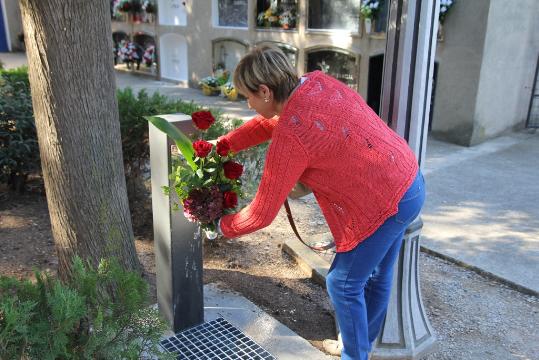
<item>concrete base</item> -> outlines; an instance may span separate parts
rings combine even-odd
[[[419,285],[419,276],[417,259],[419,254],[419,241],[422,225],[421,219],[417,219],[406,231],[402,247],[394,271],[394,281],[386,317],[384,321],[380,335],[375,342],[370,359],[416,359],[434,349],[435,337],[423,307]],[[304,271],[311,276],[313,280],[325,286],[325,279],[331,263],[324,257],[317,254],[295,239],[288,239],[283,246],[283,250],[293,257]]]
[[[221,317],[225,319],[235,326],[273,355],[280,360],[295,360],[299,359],[320,360],[336,359],[326,355],[314,347],[306,340],[301,337],[266,313],[254,304],[242,296],[236,293],[218,286],[217,284],[204,285],[204,313],[205,321],[211,321]]]

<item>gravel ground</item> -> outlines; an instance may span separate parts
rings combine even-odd
[[[429,355],[423,357],[424,360],[460,359],[464,360],[489,359],[539,359],[539,301],[536,297],[525,295],[506,286],[481,276],[474,272],[457,266],[444,260],[422,253],[420,257],[421,275],[420,281],[424,303],[430,321],[437,335],[437,350]]]

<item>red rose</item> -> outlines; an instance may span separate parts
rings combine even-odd
[[[221,156],[227,156],[231,149],[231,145],[227,138],[221,138],[223,139],[219,140],[216,146],[216,149],[217,153]]]
[[[213,116],[210,111],[196,111],[198,112],[193,112],[191,115],[192,119],[195,124],[196,127],[201,130],[206,130],[215,122],[215,118]]]
[[[195,151],[196,156],[200,158],[205,158],[210,152],[213,146],[211,143],[202,140],[198,140],[193,143],[193,148]]]
[[[225,191],[223,194],[223,207],[226,208],[234,208],[237,206],[238,202],[238,198],[236,193],[232,191]]]
[[[225,176],[229,179],[237,179],[242,175],[243,171],[243,167],[242,165],[232,161],[228,161],[223,164],[223,167]]]

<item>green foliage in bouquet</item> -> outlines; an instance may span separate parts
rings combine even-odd
[[[177,195],[179,202],[174,205],[177,211],[181,205],[188,220],[199,224],[204,231],[215,232],[216,222],[223,214],[232,213],[238,204],[238,198],[243,196],[240,177],[243,172],[243,166],[233,160],[234,154],[231,149],[230,143],[225,139],[219,140],[216,145],[203,139],[208,136],[207,132],[215,123],[215,119],[210,111],[199,111],[191,114],[195,127],[199,129],[199,139],[192,142],[174,126],[165,119],[157,116],[147,118],[151,123],[174,140],[182,158],[175,159],[170,176],[173,185],[173,189]],[[166,194],[170,195],[170,188],[165,185],[164,190]]]
[[[36,282],[0,276],[0,359],[140,359],[143,355],[160,355],[159,339],[167,328],[156,309],[149,308],[148,285],[137,273],[125,271],[115,260],[102,260],[96,269],[85,263],[79,258],[75,258],[73,264],[74,274],[72,279],[65,284],[47,274],[36,272]]]

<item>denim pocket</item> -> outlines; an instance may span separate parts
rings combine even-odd
[[[425,191],[423,175],[419,173],[416,179],[400,201],[398,207],[398,211],[395,217],[395,222],[402,224],[408,224],[412,222],[419,214],[424,202],[425,198]]]
[[[419,193],[415,198],[399,203],[399,208],[398,212],[395,216],[395,222],[402,224],[410,224],[419,214],[423,203],[422,198]]]

